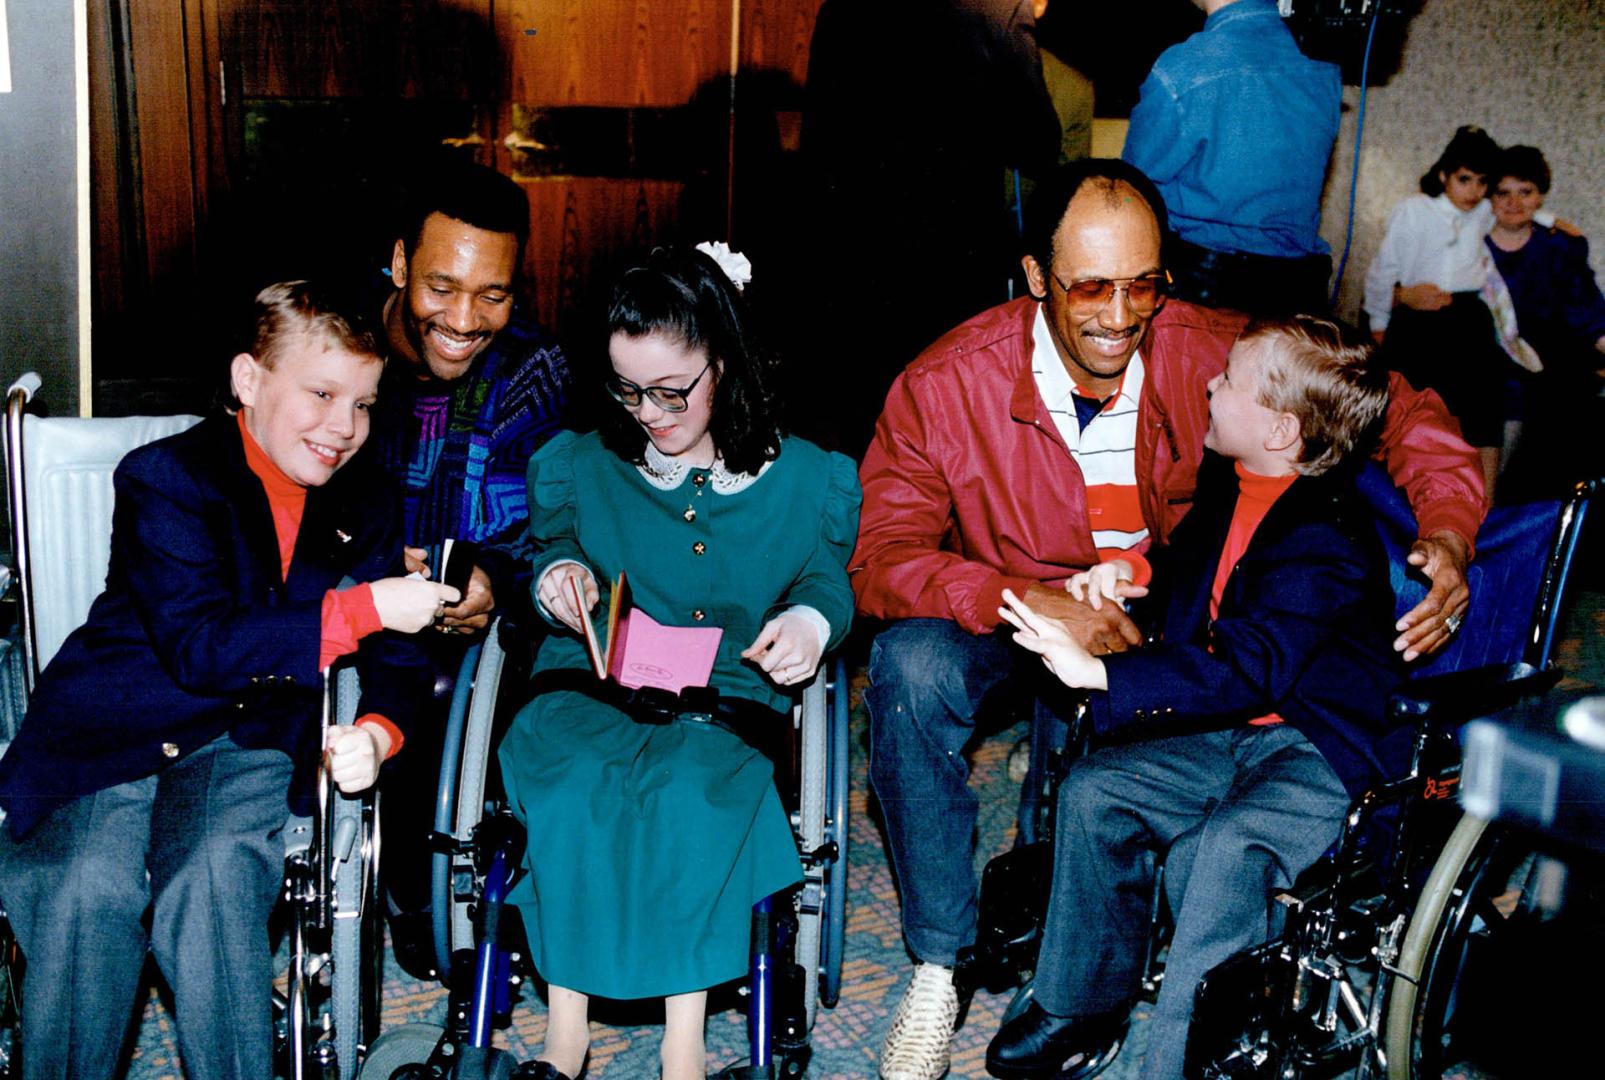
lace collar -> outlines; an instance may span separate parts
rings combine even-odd
[[[636,467],[646,481],[658,490],[671,491],[681,486],[693,468],[686,460],[662,454],[649,440],[645,447],[644,462]],[[745,490],[768,470],[774,460],[766,461],[756,476],[748,473],[733,473],[726,469],[721,458],[716,458],[713,464],[707,468],[713,490],[720,495],[732,495]]]

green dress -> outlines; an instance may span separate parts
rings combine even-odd
[[[727,730],[690,720],[650,726],[577,691],[555,691],[538,697],[518,713],[498,752],[511,807],[528,829],[527,870],[509,897],[522,914],[536,968],[549,982],[597,996],[624,999],[684,993],[717,985],[746,973],[752,903],[800,881],[799,861],[768,760]],[[779,456],[755,479],[653,459],[654,474],[623,461],[592,435],[562,434],[545,445],[529,463],[530,532],[538,548],[534,580],[555,560],[575,559],[592,569],[604,593],[593,614],[605,623],[608,583],[627,570],[633,603],[663,624],[724,628],[710,683],[722,693],[785,711],[793,699],[740,656],[768,619],[794,604],[813,607],[829,622],[832,649],[846,636],[853,606],[845,568],[855,540],[860,493],[852,462],[799,439],[784,438]],[[544,641],[535,670],[589,668],[583,643],[565,627]]]

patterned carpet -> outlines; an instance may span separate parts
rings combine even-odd
[[[813,1080],[855,1080],[875,1076],[876,1056],[892,1010],[911,972],[900,938],[896,894],[878,825],[867,807],[867,719],[855,691],[852,727],[852,843],[846,955],[841,1002],[835,1010],[822,1010],[814,1034]],[[593,1014],[593,1044],[588,1077],[596,1080],[655,1078],[659,1029],[650,1015],[621,1016]],[[1006,756],[1023,726],[986,740],[974,753],[972,782],[982,803],[977,867],[1011,844],[1017,789],[1006,778]],[[1605,593],[1582,593],[1570,620],[1560,660],[1578,681],[1605,686],[1605,659],[1598,645],[1605,626]],[[177,1080],[181,1077],[171,1020],[154,991],[145,1012],[129,1076],[133,1080]],[[382,1027],[442,1020],[446,1005],[444,989],[407,978],[388,959]],[[985,1078],[984,1051],[1009,998],[982,993],[973,1002],[955,1044],[951,1077]],[[707,1035],[709,1066],[714,1069],[745,1056],[745,1019],[732,1008],[710,1016]],[[545,1012],[539,999],[527,993],[510,1029],[498,1034],[499,1044],[522,1058],[533,1058],[544,1036]],[[1112,1080],[1136,1077],[1145,1040],[1145,1007],[1139,1007],[1127,1049],[1104,1076]]]

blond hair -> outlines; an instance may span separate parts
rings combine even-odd
[[[293,280],[270,285],[258,292],[254,302],[254,317],[249,352],[266,367],[272,368],[287,338],[300,333],[318,336],[347,352],[383,358],[377,336],[354,297],[343,296],[320,284],[305,280]]]
[[[1252,320],[1238,341],[1260,344],[1258,402],[1268,409],[1293,415],[1299,422],[1303,445],[1294,469],[1302,475],[1317,476],[1329,470],[1354,451],[1368,436],[1389,403],[1387,370],[1373,362],[1374,345],[1347,324],[1309,314]]]

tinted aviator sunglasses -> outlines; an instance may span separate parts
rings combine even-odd
[[[604,384],[607,393],[627,409],[638,408],[646,398],[663,411],[676,413],[685,411],[688,407],[688,399],[711,366],[711,359],[690,384],[682,388],[657,385],[643,387],[615,375],[607,379]]]
[[[1127,304],[1139,315],[1147,315],[1157,308],[1167,294],[1172,280],[1168,271],[1159,271],[1137,277],[1118,279],[1091,278],[1065,283],[1055,274],[1050,275],[1065,293],[1068,301],[1072,307],[1083,310],[1100,310],[1109,303],[1117,292],[1125,292]]]

